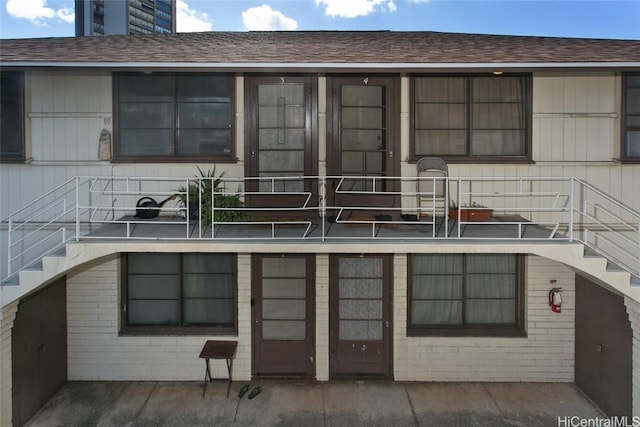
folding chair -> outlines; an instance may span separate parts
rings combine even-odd
[[[423,157],[418,160],[416,164],[418,181],[417,179],[417,216],[419,217],[423,211],[436,213],[443,212],[443,216],[447,214],[447,204],[446,177],[448,177],[448,167],[445,161],[439,158],[431,157]]]

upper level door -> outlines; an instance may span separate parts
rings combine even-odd
[[[309,179],[305,180],[294,177],[317,175],[316,121],[316,81],[310,76],[247,76],[245,83],[245,103],[247,112],[246,117],[245,176],[250,177],[261,177],[260,181],[249,181],[247,185],[249,192],[256,193],[247,197],[247,205],[255,207],[281,207],[296,206],[304,200],[302,194],[313,193],[312,200],[316,201],[317,183]],[[287,179],[274,179],[274,178],[290,177]]]
[[[329,175],[348,177],[341,180],[333,180],[329,187],[329,196],[336,191],[334,202],[336,206],[361,206],[384,207],[400,206],[396,195],[390,194],[399,189],[399,182],[387,178],[397,176],[400,170],[399,161],[400,148],[398,131],[399,109],[399,78],[393,76],[334,77],[327,80],[332,94],[328,107],[329,133],[327,145],[327,169]]]

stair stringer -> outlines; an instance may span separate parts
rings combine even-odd
[[[532,253],[564,264],[576,272],[586,276],[595,281],[601,283],[610,288],[620,295],[628,297],[640,303],[640,286],[636,285],[633,277],[629,272],[622,270],[608,268],[610,261],[605,257],[601,255],[595,256],[593,254],[585,255],[585,245],[581,244],[576,244],[563,247],[553,246],[546,247],[542,244],[539,250],[534,250]]]
[[[129,243],[115,242],[94,243],[74,242],[66,244],[66,255],[52,255],[42,258],[42,269],[32,269],[24,270],[19,273],[18,285],[0,286],[0,307],[3,307],[38,289],[45,284],[86,263],[124,251],[139,252],[172,252],[217,251],[245,253],[254,252],[282,252],[282,246],[271,243],[258,244],[254,242],[235,244],[223,244],[207,242],[174,242],[164,245],[154,241]],[[488,243],[439,245],[433,248],[433,253],[454,252],[495,253],[520,253],[536,255],[559,262],[578,272],[605,284],[620,294],[640,303],[640,287],[633,282],[631,274],[625,271],[607,269],[608,259],[591,255],[585,256],[585,246],[580,243],[545,244],[520,242],[510,244],[492,244]],[[356,249],[348,245],[324,244],[305,246],[306,251],[321,253],[342,252],[355,250],[362,252],[364,245],[358,244]],[[405,248],[400,246],[395,248],[397,252],[405,252]],[[413,252],[412,245],[407,245],[406,252]],[[423,246],[421,252],[432,252]],[[379,251],[373,247],[368,248],[375,252]]]

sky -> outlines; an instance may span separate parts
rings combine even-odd
[[[362,30],[429,31],[467,33],[621,39],[640,40],[640,0],[261,0],[177,0],[177,32],[203,31],[304,30]],[[75,35],[74,18],[74,0],[0,0],[0,38],[70,37]]]

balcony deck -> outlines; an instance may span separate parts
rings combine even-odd
[[[251,245],[260,243],[262,250],[271,250],[279,245],[310,244],[321,245],[325,243],[386,243],[410,245],[433,242],[464,243],[535,244],[581,242],[638,277],[640,273],[639,213],[587,183],[573,178],[507,177],[426,178],[434,189],[439,182],[444,183],[445,197],[436,197],[435,191],[417,191],[417,183],[426,180],[419,177],[384,177],[388,191],[383,191],[382,177],[341,177],[217,178],[222,190],[197,191],[194,199],[187,191],[177,192],[166,188],[212,188],[213,178],[85,177],[78,176],[68,181],[1,221],[0,245],[7,248],[7,256],[0,260],[0,277],[8,278],[37,263],[45,256],[61,249],[70,241],[182,242],[243,243],[243,250],[251,250]],[[147,196],[161,200],[180,199],[166,205],[153,207],[160,214],[154,219],[144,219],[133,217],[140,207],[136,204]],[[478,221],[488,210],[492,214],[488,220]],[[233,200],[235,204],[224,204],[225,200]],[[258,185],[260,191],[250,190]]]
[[[258,240],[299,241],[374,240],[396,240],[409,241],[450,239],[513,240],[567,240],[566,236],[560,233],[550,224],[546,226],[527,222],[524,218],[516,215],[496,215],[489,221],[479,221],[461,222],[438,217],[424,217],[419,220],[386,219],[380,220],[363,218],[351,220],[323,221],[319,218],[267,220],[263,219],[233,223],[218,223],[213,226],[200,226],[198,222],[167,216],[146,220],[140,220],[131,216],[125,216],[116,221],[104,224],[85,233],[81,233],[80,240],[100,239],[155,240],[214,240],[219,241]]]

